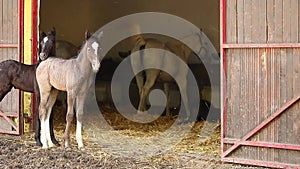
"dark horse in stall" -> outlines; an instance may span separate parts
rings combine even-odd
[[[6,95],[6,94],[10,92],[13,87],[20,90],[28,92],[35,93],[36,95],[36,102],[39,106],[40,97],[38,85],[36,79],[36,69],[39,65],[40,61],[32,65],[24,64],[14,60],[7,60],[0,63],[0,103]],[[56,32],[54,27],[48,34],[43,33],[41,34],[42,38],[41,47],[41,54],[40,59],[45,60],[49,56],[55,56],[55,38]],[[36,114],[36,123],[35,138],[37,146],[42,146],[40,139],[40,123],[38,111],[38,107],[37,105],[35,110]],[[53,129],[53,115],[51,115],[50,120],[50,131],[52,140],[55,145],[59,146],[59,142],[55,139]]]

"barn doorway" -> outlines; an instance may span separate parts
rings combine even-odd
[[[190,22],[195,25],[204,32],[218,52],[220,44],[219,13],[219,0],[207,1],[203,1],[193,0],[188,2],[184,2],[180,0],[175,0],[162,1],[156,0],[149,3],[137,0],[133,1],[98,1],[94,0],[88,1],[82,1],[78,0],[72,1],[46,0],[48,1],[40,1],[40,20],[39,31],[47,31],[55,27],[57,32],[56,36],[57,40],[68,42],[68,46],[72,46],[72,48],[79,48],[84,39],[84,33],[87,29],[94,32],[104,25],[120,17],[139,12],[159,12],[171,14],[182,18]],[[111,116],[116,111],[112,102],[110,90],[110,80],[115,69],[122,60],[117,52],[128,50],[126,39],[125,39],[111,48],[102,61],[102,70],[97,74],[96,83],[96,96],[99,106],[106,114],[110,122],[114,119],[122,118],[117,115]],[[208,75],[204,67],[199,64],[190,63],[189,66],[193,71],[197,81],[201,86],[202,93],[206,98],[206,102],[203,101],[204,105],[203,111],[207,111],[211,105],[212,87],[209,82]],[[173,98],[170,104],[174,111],[180,107],[180,93],[177,86],[175,85],[171,87],[170,95]],[[132,82],[133,86],[130,92],[132,104],[137,107],[138,103],[139,95],[138,89],[133,79]],[[57,120],[64,124],[65,120],[65,114],[59,113]],[[192,139],[198,145],[198,137]],[[220,110],[219,103],[213,107]],[[219,140],[217,147],[215,153],[219,152]],[[156,88],[162,88],[162,84],[157,84]],[[219,102],[219,98],[215,98],[217,102]],[[199,130],[202,126],[197,125]]]

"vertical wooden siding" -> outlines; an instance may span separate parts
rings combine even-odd
[[[19,60],[19,54],[17,46],[19,42],[18,35],[18,0],[0,0],[0,45],[14,45],[17,47],[1,47],[0,50],[0,62],[10,59]],[[12,91],[6,95],[6,96],[2,101],[0,104],[0,110],[4,113],[10,114],[14,114],[18,115],[19,111],[19,94],[18,90],[12,89]],[[11,126],[1,117],[0,118],[0,130],[12,130]]]
[[[241,49],[239,50],[235,49],[227,51],[227,67],[227,109],[226,138],[238,139],[242,137],[281,107],[288,101],[300,94],[300,87],[299,89],[300,80],[299,76],[300,70],[300,49]],[[299,145],[300,135],[300,127],[299,122],[300,118],[299,109],[299,103],[290,108],[278,118],[250,139],[250,141],[255,141],[275,143],[282,143]],[[240,154],[234,154],[239,157],[245,155],[249,155],[251,159],[260,156],[261,160],[276,161],[275,156],[285,158],[284,162],[290,163],[296,160],[300,161],[300,152],[295,156],[285,155],[281,156],[273,150],[267,151],[265,149],[253,148],[257,151],[254,153],[240,150]]]
[[[226,33],[227,43],[241,44],[246,43],[300,43],[299,16],[299,0],[227,0],[226,10],[227,12],[227,16],[226,18],[228,22],[226,22],[227,31]]]
[[[236,48],[226,50],[226,107],[225,142],[233,142],[241,138],[248,133],[290,100],[300,94],[300,48]],[[226,44],[258,44],[275,43],[279,44],[288,43],[299,43],[300,35],[299,23],[300,0],[227,0],[226,8]],[[251,141],[273,143],[282,143],[292,145],[300,145],[300,111],[299,107],[300,103],[296,103],[290,108],[247,141]],[[286,150],[248,146],[242,146],[229,155],[229,157],[256,160],[275,163],[284,163],[294,165],[300,165],[300,151]],[[227,148],[233,144],[228,144]]]

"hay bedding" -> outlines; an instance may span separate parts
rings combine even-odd
[[[44,150],[36,146],[33,133],[26,134],[22,136],[0,135],[0,168],[87,168],[172,168],[256,168],[260,167],[248,167],[239,165],[222,163],[220,160],[220,130],[219,126],[210,139],[204,143],[200,145],[198,136],[204,122],[197,122],[185,139],[169,151],[155,154],[154,156],[145,157],[138,159],[128,156],[117,156],[105,151],[101,146],[84,134],[85,150],[79,150],[75,147],[76,143],[75,136],[75,125],[72,126],[71,143],[73,146],[72,150],[65,150],[62,146]],[[136,137],[148,137],[157,133],[165,130],[174,122],[166,117],[161,117],[153,123],[146,125],[140,125],[127,120],[123,117],[107,107],[102,107],[109,113],[104,113],[105,118],[114,129],[125,135]],[[63,144],[63,134],[65,125],[64,118],[57,115],[55,121],[55,133],[58,140]],[[60,109],[54,109],[64,116]]]

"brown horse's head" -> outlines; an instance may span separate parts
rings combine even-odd
[[[83,51],[88,58],[92,66],[93,73],[94,72],[98,72],[98,71],[100,67],[100,62],[101,56],[100,52],[101,48],[100,44],[100,40],[103,35],[103,32],[102,32],[92,35],[87,31],[86,30],[85,36],[85,40],[86,42],[84,46],[86,47],[83,47],[87,50]]]
[[[56,54],[55,48],[55,44],[56,38],[55,39],[56,33],[56,31],[54,27],[51,31],[46,34],[43,31],[41,34],[41,40],[40,44],[41,48],[40,52],[39,57],[41,60],[45,60],[50,56],[55,56]]]

